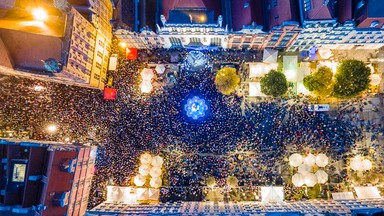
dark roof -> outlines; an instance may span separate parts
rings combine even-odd
[[[233,28],[235,31],[240,30],[242,29],[244,25],[251,25],[253,21],[254,22],[258,25],[262,25],[263,23],[263,15],[265,14],[263,11],[264,3],[263,5],[263,0],[235,0],[237,1],[232,1],[231,7],[232,17],[232,22]]]
[[[352,1],[350,0],[340,0],[337,2],[336,9],[336,15],[340,23],[345,23],[345,21],[353,19],[352,18]]]
[[[169,18],[167,22],[171,24],[178,24],[191,23],[195,24],[204,23],[215,23],[214,18],[214,12],[210,10],[204,9],[190,9],[187,8],[183,9],[178,9],[169,11]]]
[[[268,17],[269,17],[268,29],[272,29],[273,27],[278,26],[288,21],[299,21],[297,0],[284,0],[282,1],[278,1],[278,4],[274,8],[272,4],[270,7],[271,7],[270,13]]]
[[[203,8],[214,11],[214,17],[217,17],[222,12],[220,11],[221,5],[221,1],[219,0],[162,0],[162,15],[163,13],[168,20],[169,18],[169,11],[179,8],[190,8],[188,9],[197,8]]]
[[[383,0],[369,0],[368,7],[368,17],[374,18],[375,17],[384,17],[384,4]]]
[[[15,67],[24,69],[33,70],[45,71],[44,63],[41,61],[50,58],[61,60],[62,42],[61,38],[43,35],[34,34],[21,31],[10,30],[6,29],[0,29],[0,34],[3,41],[11,57]]]

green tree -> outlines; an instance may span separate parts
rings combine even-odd
[[[337,69],[337,72],[335,76],[334,96],[340,98],[347,98],[358,95],[369,87],[370,80],[369,75],[370,77],[370,69],[362,61],[354,60],[343,60]]]
[[[218,90],[220,92],[225,95],[229,95],[233,92],[235,91],[238,86],[240,81],[240,77],[237,75],[236,70],[237,69],[225,67],[218,71],[215,78],[215,83]]]
[[[333,74],[331,69],[325,66],[321,67],[314,73],[305,77],[304,78],[303,83],[306,88],[311,92],[319,96],[327,96],[331,94],[333,89],[333,82],[332,77],[333,79]]]
[[[288,88],[288,83],[285,75],[282,73],[275,70],[271,70],[270,72],[263,77],[262,78],[260,84],[261,88],[261,92],[265,94],[265,95],[272,96],[276,97],[281,96],[287,92]]]

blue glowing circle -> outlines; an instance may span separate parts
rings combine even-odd
[[[195,96],[187,100],[187,102],[184,106],[185,112],[186,110],[186,115],[194,120],[196,120],[205,116],[206,112],[208,109],[208,105],[207,105],[205,100],[197,96]]]

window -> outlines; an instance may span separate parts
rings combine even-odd
[[[371,27],[377,27],[379,25],[379,21],[376,20],[372,22],[370,26]]]
[[[272,0],[272,7],[277,7],[277,0]]]
[[[15,182],[24,182],[25,178],[26,166],[26,164],[14,164],[13,168],[12,181]]]
[[[311,10],[311,0],[304,0],[304,11],[308,11]]]
[[[245,2],[244,4],[244,8],[248,8],[250,5],[250,3],[249,2]]]

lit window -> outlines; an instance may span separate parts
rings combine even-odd
[[[304,11],[308,11],[311,10],[311,0],[304,0]]]
[[[14,164],[13,170],[12,181],[15,182],[24,182],[25,178],[26,164]]]

